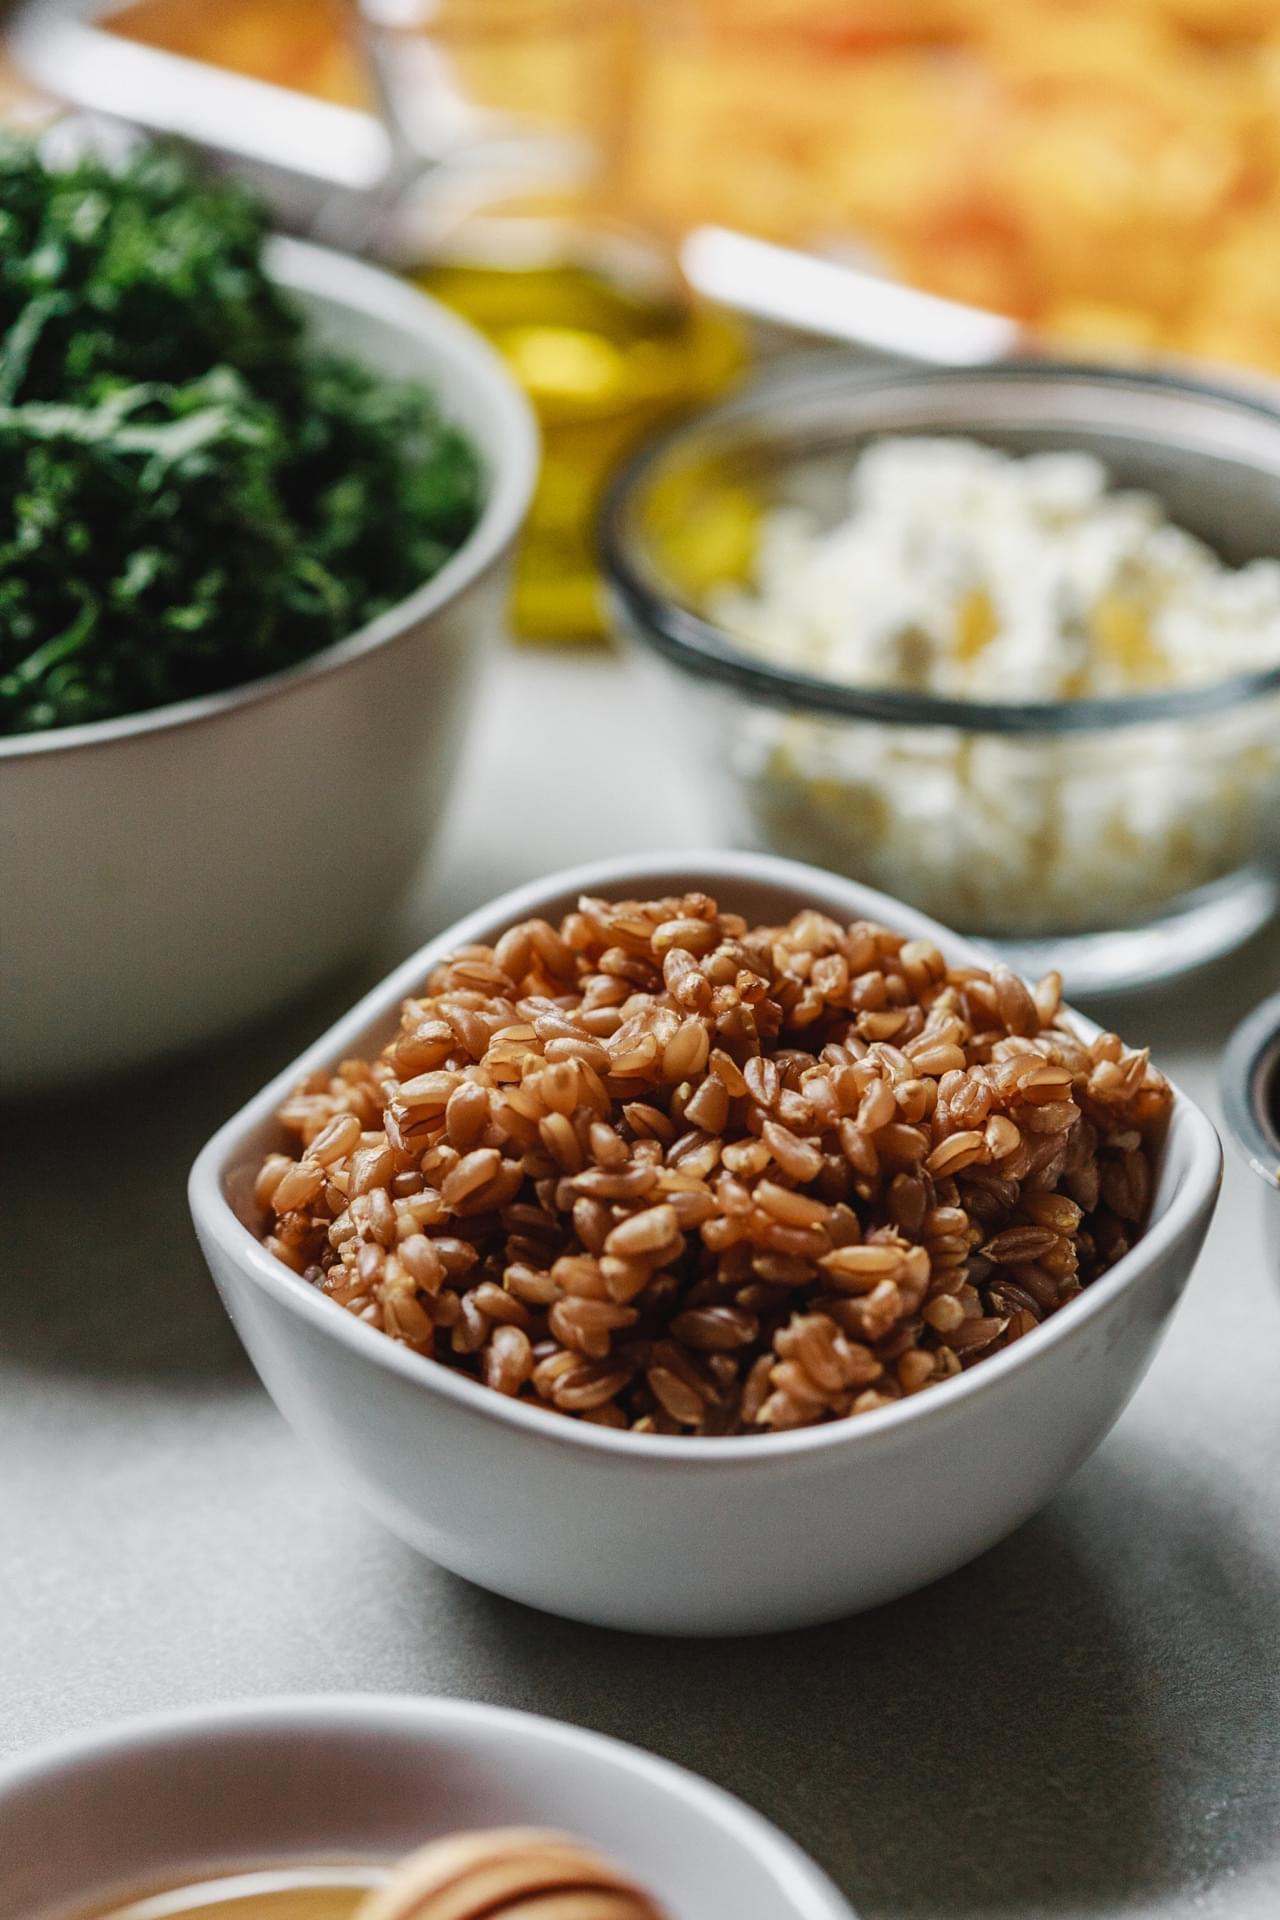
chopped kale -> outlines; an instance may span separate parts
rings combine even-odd
[[[241,186],[203,180],[187,157],[173,147],[144,148],[119,172],[92,158],[63,173],[47,169],[30,145],[0,145],[0,734],[39,730],[126,714],[240,684],[300,660],[353,631],[431,577],[467,537],[480,511],[483,484],[475,452],[422,389],[389,381],[308,341],[299,312],[263,270],[264,212]]]

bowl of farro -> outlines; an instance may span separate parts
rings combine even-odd
[[[625,1743],[531,1714],[457,1700],[336,1694],[189,1707],[75,1735],[0,1764],[0,1911],[11,1920],[170,1920],[180,1914],[240,1920],[354,1920],[399,1858],[429,1842],[477,1829],[554,1828],[601,1854],[653,1899],[642,1920],[852,1920],[851,1907],[795,1844],[747,1806],[690,1772]],[[446,1904],[451,1918],[571,1915],[580,1920],[641,1920],[630,1904],[570,1894],[510,1902],[490,1885],[487,1898]],[[425,1900],[412,1911],[428,1920]]]
[[[427,1555],[493,1590],[588,1621],[641,1630],[718,1634],[797,1625],[878,1604],[961,1565],[1032,1514],[1102,1439],[1143,1374],[1194,1263],[1216,1201],[1222,1157],[1213,1126],[1146,1058],[1063,1007],[1055,975],[1033,987],[918,913],[849,880],[767,856],[715,854],[608,861],[519,889],[456,924],[398,969],[218,1132],[191,1172],[192,1216],[217,1284],[267,1388],[295,1428],[343,1468],[372,1511]]]
[[[1239,1151],[1265,1184],[1267,1230],[1272,1260],[1280,1275],[1280,991],[1257,1007],[1235,1030],[1223,1059],[1220,1081],[1221,1100],[1227,1125]]]

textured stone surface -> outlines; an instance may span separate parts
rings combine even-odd
[[[638,1741],[731,1787],[795,1835],[847,1890],[866,1918],[1021,1915],[1273,1920],[1280,1905],[1280,1299],[1263,1266],[1261,1193],[1230,1152],[1221,1210],[1188,1297],[1147,1381],[1101,1451],[1041,1517],[967,1570],[900,1605],[840,1625],[765,1642],[675,1644],[571,1626],[488,1596],[417,1559],[363,1514],[292,1439],[242,1359],[191,1237],[183,1188],[189,1159],[215,1125],[354,994],[351,982],[257,1034],[134,1086],[51,1100],[6,1115],[0,1309],[0,1747],[5,1750],[146,1708],[265,1693],[346,1689],[432,1691],[531,1708]],[[382,960],[500,887],[581,857],[710,839],[714,828],[680,765],[656,750],[617,668],[602,660],[517,656],[494,683],[435,882],[409,924],[387,930]],[[1234,1019],[1280,977],[1274,939],[1189,984],[1102,1010],[1216,1112],[1215,1058]],[[570,755],[610,780],[586,807],[562,779]]]

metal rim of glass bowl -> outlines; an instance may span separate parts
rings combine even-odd
[[[685,420],[650,444],[618,473],[606,494],[599,525],[599,543],[606,581],[639,636],[682,672],[721,683],[772,707],[908,727],[935,726],[1001,734],[1084,733],[1197,718],[1227,711],[1280,688],[1280,665],[1168,692],[1042,702],[984,702],[840,683],[768,663],[745,651],[721,627],[667,592],[652,576],[635,548],[630,515],[647,482],[682,444],[767,414],[770,406],[829,395],[854,397],[894,387],[977,386],[987,383],[1085,384],[1102,390],[1126,387],[1157,399],[1175,396],[1208,403],[1269,424],[1277,435],[1277,504],[1280,509],[1280,408],[1244,390],[1154,371],[1045,360],[994,363],[986,366],[864,368],[824,353],[762,378],[738,399]],[[939,433],[942,427],[867,427],[866,438],[896,432]],[[980,426],[958,429],[981,440]]]
[[[1263,1002],[1237,1027],[1228,1044],[1220,1071],[1220,1092],[1226,1123],[1236,1143],[1256,1172],[1276,1190],[1280,1189],[1280,991]]]

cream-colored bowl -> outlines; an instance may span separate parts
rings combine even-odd
[[[351,1860],[385,1862],[452,1830],[529,1824],[569,1830],[607,1854],[653,1891],[672,1920],[855,1920],[850,1908],[796,1846],[743,1804],[690,1773],[620,1742],[529,1714],[440,1699],[334,1695],[197,1708],[140,1719],[63,1741],[0,1766],[0,1911],[6,1920],[75,1920],[159,1884],[261,1867]]]
[[[965,1373],[906,1401],[854,1419],[776,1435],[714,1439],[641,1436],[572,1420],[505,1397],[396,1344],[344,1311],[269,1255],[256,1236],[252,1180],[264,1154],[282,1143],[275,1110],[302,1076],[381,1047],[396,1029],[400,1003],[445,953],[538,913],[555,920],[584,893],[639,898],[700,888],[755,921],[777,922],[809,904],[844,920],[869,918],[934,941],[954,963],[982,962],[977,950],[917,912],[844,878],[767,856],[715,854],[622,859],[557,875],[503,897],[449,929],[392,974],[221,1129],[196,1160],[189,1189],[195,1224],[212,1273],[250,1356],[285,1417],[343,1471],[372,1511],[426,1555],[490,1589],[577,1619],[636,1630],[714,1635],[798,1626],[873,1606],[936,1579],[989,1547],[1037,1510],[1102,1440],[1142,1377],[1195,1262],[1217,1198],[1222,1154],[1213,1125],[1177,1091],[1147,1231],[1129,1255],[1043,1326]]]
[[[6,1031],[0,1053],[0,1090],[14,1091],[135,1065],[230,1029],[330,973],[364,946],[429,847],[449,786],[487,638],[501,626],[506,563],[537,472],[536,432],[527,405],[492,349],[454,316],[392,276],[301,242],[274,240],[268,260],[275,278],[299,300],[316,334],[381,372],[426,383],[479,450],[488,478],[487,502],[473,534],[430,582],[358,633],[291,669],[226,692],[87,726],[0,740],[0,974]]]

